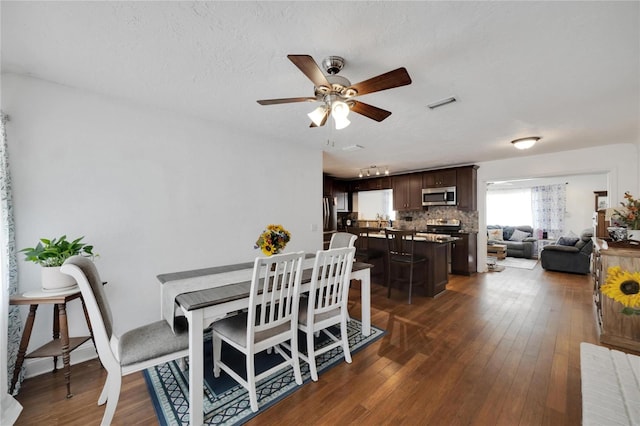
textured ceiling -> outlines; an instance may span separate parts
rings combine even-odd
[[[324,150],[324,171],[338,177],[354,177],[360,169],[372,165],[388,166],[392,173],[575,149],[598,145],[640,141],[640,2],[635,2],[101,2],[2,2],[2,72],[20,73],[74,87],[127,99],[146,106],[180,112],[239,129],[257,141],[267,138]],[[363,96],[358,99],[394,113],[380,123],[352,113],[350,127],[338,131],[328,126],[310,129],[307,115],[315,106],[308,103],[260,106],[256,99],[313,96],[313,84],[286,58],[287,54],[310,54],[319,64],[327,55],[342,55],[347,61],[341,74],[355,83],[404,65],[413,80],[411,85]],[[542,141],[527,153],[513,149],[509,140],[530,135],[543,136]],[[458,102],[432,111],[425,105],[450,96],[458,97]],[[365,149],[353,152],[341,149],[358,143]]]

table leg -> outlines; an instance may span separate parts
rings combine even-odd
[[[81,297],[81,302],[86,322],[93,343],[96,350],[97,352],[97,346],[96,346],[93,332],[88,312],[86,307],[85,302],[83,297]]]
[[[67,323],[66,306],[65,302],[55,305],[58,307],[59,317],[59,331],[61,342],[62,359],[63,359],[65,381],[67,388],[67,398],[71,398],[73,395],[70,389],[71,372],[70,365],[69,342],[68,321]]]
[[[59,322],[60,317],[58,304],[54,304],[53,313],[53,340],[60,339],[60,320]],[[57,364],[58,356],[53,356],[53,372],[57,372]]]
[[[9,392],[9,394],[13,394],[14,389],[16,384],[24,361],[32,330],[38,305],[33,303],[30,308],[26,323],[23,332],[20,344],[16,362],[14,369],[13,376]]]
[[[352,273],[351,277],[361,281],[361,308],[362,330],[362,335],[367,336],[371,335],[371,316],[370,285],[370,268],[366,268]]]
[[[204,379],[203,362],[203,311],[197,309],[186,313],[189,324],[189,399],[190,425],[203,425],[203,383]]]

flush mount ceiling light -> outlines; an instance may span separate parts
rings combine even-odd
[[[380,176],[382,168],[383,170],[384,168],[384,173],[385,175],[389,175],[389,170],[387,166],[380,166],[372,165],[367,168],[363,169],[360,169],[359,172],[358,177],[362,178],[364,176],[370,177],[373,172],[376,176]]]
[[[518,149],[525,150],[523,149],[528,149],[534,146],[537,141],[541,139],[541,137],[528,137],[524,138],[520,138],[512,141],[510,142]]]

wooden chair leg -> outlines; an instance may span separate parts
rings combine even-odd
[[[412,289],[413,271],[413,265],[409,265],[410,269],[409,285],[409,289],[408,304],[412,304]]]

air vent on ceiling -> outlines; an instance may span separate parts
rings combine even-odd
[[[430,109],[434,109],[448,104],[456,102],[458,100],[454,97],[448,97],[450,98],[443,99],[427,105]]]
[[[346,146],[342,148],[342,150],[347,151],[355,151],[359,150],[364,149],[364,147],[360,145],[356,144],[354,145]]]

